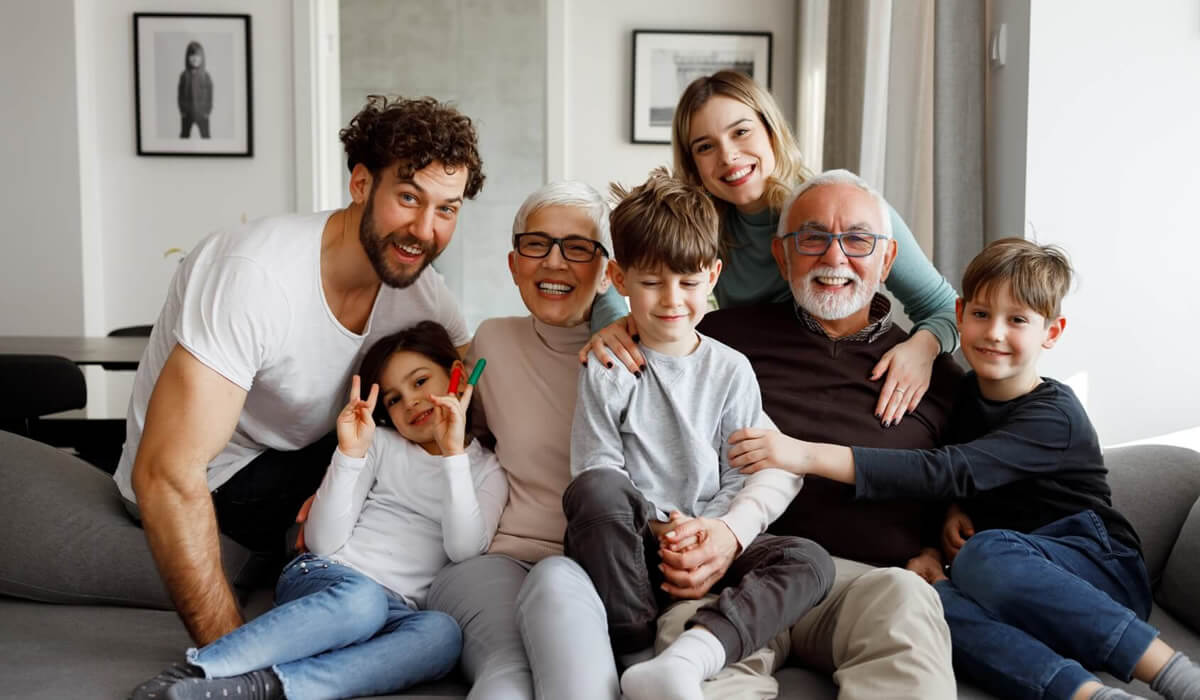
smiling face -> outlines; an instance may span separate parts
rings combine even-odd
[[[765,195],[768,177],[775,171],[776,160],[770,136],[763,122],[751,107],[735,99],[722,95],[714,95],[693,113],[687,140],[688,149],[704,188],[712,195],[731,204],[744,213],[753,213],[766,207]]]
[[[598,253],[590,262],[580,263],[564,260],[560,246],[553,246],[545,258],[529,258],[512,251],[508,255],[510,271],[526,308],[539,320],[552,326],[573,327],[588,320],[595,295],[607,287],[604,271],[607,258]],[[579,207],[552,205],[535,210],[526,220],[525,232],[543,232],[557,239],[574,235],[596,240],[595,224],[585,209]]]
[[[447,246],[454,232],[468,176],[468,168],[458,167],[449,172],[440,162],[435,161],[405,179],[399,178],[395,164],[382,169],[376,179],[362,164],[356,165],[351,178],[351,191],[357,203],[365,203],[360,225],[359,239],[374,269],[383,283],[396,288],[403,288],[412,284],[420,274]]]
[[[636,323],[641,342],[651,349],[668,355],[683,356],[693,351],[698,343],[694,329],[708,310],[708,298],[720,273],[721,263],[718,259],[711,266],[694,273],[677,273],[664,266],[654,270],[621,267],[615,262],[610,265],[612,279],[619,292],[628,297],[631,313]]]
[[[434,404],[427,399],[429,394],[444,395],[448,393],[449,375],[445,369],[423,354],[410,351],[399,351],[389,357],[379,378],[380,390],[379,402],[386,410],[394,427],[405,438],[429,451],[431,445],[437,448],[434,436]]]
[[[864,257],[847,257],[837,242],[833,240],[823,255],[803,255],[794,250],[794,237],[772,240],[772,251],[781,273],[789,282],[796,303],[819,321],[831,337],[842,337],[855,333],[868,325],[871,300],[886,277],[895,258],[896,243],[889,239],[877,240],[873,253]],[[787,231],[808,230],[835,234],[854,231],[878,233],[882,230],[879,205],[871,195],[855,185],[837,183],[814,186],[796,199],[787,214]]]
[[[982,394],[987,398],[1000,401],[1011,399],[1029,392],[1041,382],[1036,367],[1042,350],[1052,348],[1065,327],[1065,319],[1061,316],[1049,321],[1037,312],[1013,299],[1008,283],[1004,283],[994,290],[983,289],[971,300],[959,300],[956,308],[963,355],[976,373]]]

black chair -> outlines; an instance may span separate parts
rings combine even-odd
[[[117,328],[108,333],[108,337],[150,337],[153,325],[136,325]],[[136,365],[132,366],[121,364],[105,363],[101,363],[102,368],[109,371],[130,370],[136,369]]]
[[[47,355],[26,355],[0,354],[0,385],[5,387],[0,405],[0,428],[40,441],[42,416],[85,407],[87,399],[87,391],[83,373],[75,363],[66,358]]]

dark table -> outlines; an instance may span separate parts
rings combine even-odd
[[[104,365],[106,369],[123,370],[135,370],[149,341],[149,337],[95,337],[73,336],[0,336],[0,354],[54,355],[64,357],[80,365]]]

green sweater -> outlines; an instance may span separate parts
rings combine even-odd
[[[752,215],[744,215],[730,207],[724,224],[732,235],[733,247],[723,259],[723,269],[715,289],[715,296],[721,309],[792,299],[788,283],[781,277],[771,253],[771,243],[778,224],[779,214],[768,209]],[[944,352],[953,352],[958,344],[955,310],[956,291],[926,258],[907,225],[895,210],[889,207],[892,219],[893,236],[898,245],[898,254],[885,285],[903,306],[905,314],[914,322],[913,331],[925,329],[935,336]],[[594,333],[628,314],[628,308],[621,295],[611,288],[597,298],[589,325]]]

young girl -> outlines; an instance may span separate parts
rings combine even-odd
[[[285,566],[274,593],[277,607],[205,647],[187,650],[188,665],[176,665],[135,689],[133,697],[205,698],[329,698],[390,693],[444,675],[455,666],[461,650],[461,632],[455,620],[442,612],[420,610],[433,577],[443,566],[481,554],[490,543],[507,496],[507,483],[494,455],[474,441],[464,448],[465,411],[473,388],[468,386],[460,399],[448,394],[451,373],[462,365],[444,327],[429,320],[378,341],[363,358],[361,374],[371,393],[363,401],[359,376],[353,377],[349,401],[336,420],[338,447],[318,492],[304,530],[309,551]]]
[[[792,295],[771,254],[771,245],[780,217],[780,210],[791,191],[809,176],[788,125],[770,94],[746,75],[731,71],[723,71],[693,81],[682,95],[675,110],[672,132],[675,177],[705,188],[722,212],[722,274],[714,293],[721,308],[790,300]],[[915,324],[911,338],[890,350],[874,368],[872,379],[886,377],[874,412],[884,425],[898,423],[906,412],[916,408],[928,387],[934,358],[941,352],[954,350],[958,342],[954,316],[955,291],[923,254],[903,219],[892,209],[892,229],[900,251],[886,284]],[[637,331],[618,295],[612,290],[599,301],[592,317],[593,341],[579,353],[582,363],[590,350],[605,364],[610,359],[605,346],[633,372],[645,363],[633,339]]]

